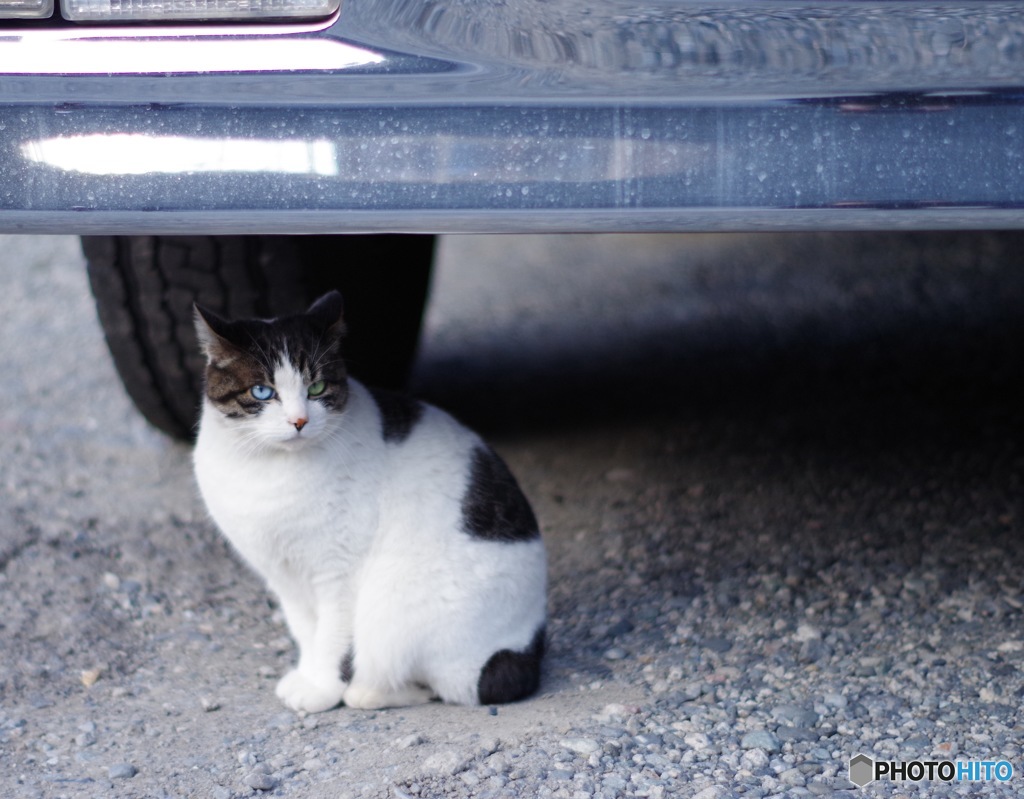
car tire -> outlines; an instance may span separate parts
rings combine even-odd
[[[348,235],[344,236],[93,236],[81,238],[100,322],[116,368],[128,394],[144,417],[166,434],[186,441],[194,437],[205,364],[194,333],[192,304],[196,301],[230,318],[269,318],[304,310],[318,295],[339,288],[345,300],[347,326],[346,359],[353,375],[373,385],[400,389],[407,380],[414,358],[429,287],[435,236]]]

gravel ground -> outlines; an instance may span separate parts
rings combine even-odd
[[[343,709],[303,718],[281,707],[272,690],[294,655],[279,612],[206,521],[192,485],[188,450],[145,427],[124,397],[103,348],[75,239],[1,237],[7,263],[0,273],[0,333],[6,361],[0,399],[0,789],[17,797],[544,797],[679,797],[1020,795],[1022,735],[1024,559],[1017,544],[1024,519],[1023,329],[1024,275],[994,266],[1002,254],[1022,251],[1021,238],[850,236],[697,236],[446,240],[416,388],[484,431],[516,470],[542,521],[551,554],[551,650],[539,697],[503,708],[422,707],[367,713]],[[875,783],[861,790],[847,780],[847,761],[860,751],[879,759],[1008,760],[1017,772],[1008,783]]]

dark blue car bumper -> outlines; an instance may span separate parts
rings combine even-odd
[[[1011,2],[843,2],[492,2],[488,0],[346,0],[336,19],[310,26],[32,31],[24,27],[0,35],[0,231],[13,232],[139,233],[470,232],[1024,227],[1024,7]]]

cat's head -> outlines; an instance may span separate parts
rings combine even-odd
[[[340,293],[333,291],[318,299],[305,313],[276,319],[229,321],[196,304],[195,323],[198,339],[207,360],[205,387],[206,399],[228,427],[236,432],[242,445],[254,452],[268,449],[290,449],[318,439],[329,433],[333,422],[343,409],[348,398],[347,374],[342,356],[342,341],[345,331]]]

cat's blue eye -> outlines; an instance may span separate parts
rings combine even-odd
[[[308,390],[308,397],[316,397],[322,395],[326,389],[326,381],[320,380],[309,385]]]
[[[265,385],[256,385],[251,388],[250,393],[256,399],[260,401],[269,401],[275,396],[275,392],[273,388]]]

